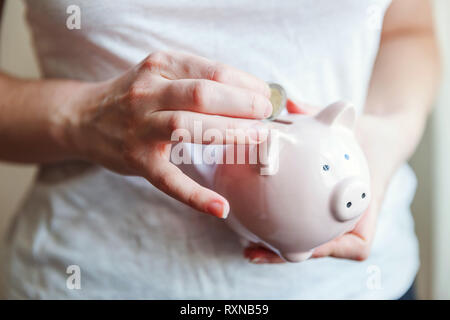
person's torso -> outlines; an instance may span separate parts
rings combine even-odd
[[[300,264],[268,265],[251,265],[242,256],[242,250],[235,235],[221,221],[200,214],[163,194],[141,178],[122,177],[100,168],[69,164],[48,167],[42,171],[26,202],[19,211],[10,234],[11,244],[9,270],[12,285],[10,291],[13,297],[33,297],[212,298],[331,298],[396,297],[408,286],[417,268],[417,250],[408,209],[414,189],[413,173],[406,167],[402,168],[390,186],[371,258],[363,263],[332,259],[311,260]],[[361,113],[373,65],[378,49],[382,18],[390,0],[293,0],[287,1],[225,0],[221,1],[145,0],[112,1],[64,0],[27,0],[27,15],[43,76],[97,81],[117,76],[156,50],[182,50],[232,65],[266,80],[282,84],[292,99],[322,105],[341,99],[352,101]],[[72,264],[80,265],[83,278],[83,290],[66,289],[66,267]],[[371,290],[366,283],[370,266],[382,266],[384,284],[381,290]],[[80,29],[70,29],[65,25],[72,13],[67,13],[67,8],[74,5],[80,8]],[[393,269],[403,267],[400,277]]]
[[[338,99],[350,99],[359,109],[363,107],[367,86],[378,45],[383,16],[389,0],[292,0],[280,1],[234,0],[220,1],[198,0],[138,0],[118,1],[54,0],[28,1],[27,15],[44,77],[67,77],[85,80],[101,80],[117,75],[146,57],[149,53],[159,50],[182,50],[232,65],[266,80],[278,82],[286,88],[291,98],[320,105],[325,105]],[[74,5],[79,7],[79,20],[73,20],[76,12],[66,13],[67,8]],[[67,25],[78,21],[80,29],[69,29]]]

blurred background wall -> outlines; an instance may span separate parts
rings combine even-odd
[[[431,152],[425,155],[423,161],[427,158],[431,173],[429,177],[431,182],[429,190],[430,196],[431,230],[430,234],[431,244],[431,258],[432,263],[430,268],[431,274],[431,295],[436,298],[450,299],[450,167],[450,63],[450,1],[446,0],[435,0],[435,13],[442,52],[443,64],[443,78],[442,87],[436,103],[436,107],[432,117],[431,136]]]
[[[448,59],[444,59],[444,79],[441,92],[437,100],[436,107],[421,144],[411,162],[419,181],[418,191],[413,206],[417,232],[420,242],[422,263],[417,282],[419,297],[423,299],[450,299],[450,161],[450,84]],[[22,77],[38,77],[39,73],[29,38],[29,34],[23,19],[23,2],[16,0],[8,0],[5,7],[1,31],[0,52],[0,65],[1,69]],[[22,166],[0,163],[0,236],[4,237],[4,231],[15,209],[20,202],[32,180],[35,170],[34,166]],[[450,57],[450,0],[435,0],[435,14],[444,57]]]
[[[23,77],[38,77],[39,74],[37,64],[33,54],[28,31],[24,22],[23,13],[23,5],[22,1],[12,0],[8,0],[5,5],[0,36],[0,68],[5,71]],[[4,229],[18,203],[22,197],[31,180],[35,170],[34,166],[21,166],[6,164],[0,162],[0,232],[3,236]]]
[[[14,0],[6,0],[0,31],[0,69],[13,74],[23,77],[38,77],[39,74],[38,69],[29,38],[29,34],[24,22],[23,13],[24,9],[22,1]],[[36,170],[34,166],[23,166],[7,164],[0,162],[0,253],[2,248],[4,233],[15,209],[24,195],[32,180],[34,174]],[[3,287],[0,282],[0,290]],[[2,296],[2,292],[0,292],[0,297]]]

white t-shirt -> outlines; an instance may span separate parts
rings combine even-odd
[[[412,283],[418,268],[418,249],[409,208],[416,184],[413,172],[406,164],[397,173],[391,183],[379,217],[377,233],[369,260],[361,262],[330,258],[314,259],[299,264],[253,265],[243,258],[242,249],[236,236],[221,220],[200,214],[160,192],[142,178],[121,176],[99,167],[77,162],[44,167],[10,229],[7,252],[3,274],[8,280],[7,295],[13,298],[110,298],[229,299],[266,298],[270,299],[333,298],[399,298]],[[267,80],[282,84],[291,99],[324,106],[338,99],[351,100],[362,112],[374,61],[378,50],[381,22],[390,0],[287,0],[283,1],[231,0],[129,0],[117,1],[95,0],[27,0],[27,15],[43,76],[96,81],[119,75],[154,51],[168,49],[186,51],[229,64]],[[81,16],[81,29],[70,30],[66,26],[68,5],[79,5]],[[69,275],[65,272],[70,265],[79,266],[81,274],[81,289],[69,289],[65,283]]]

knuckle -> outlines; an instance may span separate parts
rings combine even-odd
[[[198,204],[199,201],[201,197],[201,192],[198,190],[192,190],[188,196],[186,201],[189,206],[194,207],[199,207]]]
[[[126,99],[129,104],[134,105],[146,95],[146,89],[140,85],[136,83],[133,83],[129,88],[126,95],[125,96]]]
[[[184,117],[179,113],[181,112],[173,112],[168,121],[167,127],[168,127],[170,133],[172,133],[177,130],[184,128]]]
[[[220,63],[216,63],[210,67],[209,74],[209,79],[213,81],[220,82],[224,82],[227,80],[228,68],[224,65]]]
[[[157,51],[152,53],[142,62],[141,69],[145,71],[155,72],[159,72],[160,70],[166,63],[168,55],[166,52],[162,51]]]
[[[141,97],[144,93],[144,88],[138,84],[137,83],[133,83],[129,88],[128,92],[128,96],[131,98],[136,98]]]
[[[200,110],[204,108],[208,93],[208,84],[203,80],[198,80],[200,81],[195,81],[194,85],[192,87],[192,99],[194,106],[195,106],[200,109]]]
[[[156,181],[156,185],[161,189],[165,191],[171,190],[170,189],[172,184],[171,183],[173,180],[173,176],[170,174],[161,174],[157,177]]]
[[[257,104],[259,103],[258,99],[258,95],[254,94],[253,94],[251,98],[251,104],[250,108],[251,116],[256,116],[258,112]]]

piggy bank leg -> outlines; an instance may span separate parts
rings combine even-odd
[[[281,253],[281,255],[286,261],[291,262],[300,262],[304,261],[308,259],[312,256],[313,250],[310,251],[294,253]]]

